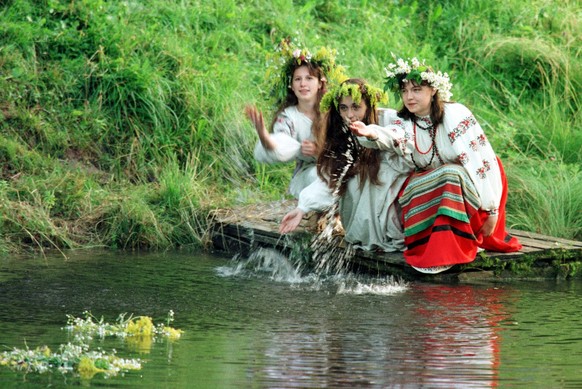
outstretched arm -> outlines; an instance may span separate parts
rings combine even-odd
[[[363,122],[359,121],[358,121],[351,123],[349,127],[352,132],[357,136],[364,137],[368,138],[368,140],[376,140],[378,139],[378,135],[376,131],[372,128],[370,126],[366,126]]]
[[[266,129],[264,124],[264,120],[263,113],[254,106],[248,105],[245,108],[245,113],[248,119],[251,121],[255,128],[261,143],[265,149],[270,150],[275,149],[276,145],[272,139],[269,133]]]
[[[280,225],[279,230],[280,233],[285,234],[293,231],[297,228],[305,214],[301,209],[295,207],[295,209],[286,214],[283,218]]]

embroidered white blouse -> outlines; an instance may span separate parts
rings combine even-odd
[[[306,156],[301,153],[301,141],[308,140],[314,141],[312,130],[312,120],[298,110],[296,106],[290,106],[281,112],[277,117],[271,136],[276,145],[275,150],[267,150],[258,140],[255,146],[254,153],[255,159],[260,162],[267,163],[289,162],[296,161],[296,167],[289,186],[289,193],[297,198],[303,189],[317,179],[316,166],[316,158],[312,156]]]
[[[393,109],[385,109],[380,112],[380,125],[371,125],[376,131],[379,140],[372,142],[366,146],[389,151],[404,158],[405,163],[413,169],[417,167],[423,168],[427,167],[434,168],[446,163],[459,164],[464,167],[471,178],[481,199],[481,209],[488,211],[498,209],[503,188],[500,171],[496,156],[484,132],[472,113],[468,108],[459,103],[446,103],[443,121],[437,129],[435,137],[436,150],[433,154],[431,135],[427,129],[432,123],[429,117],[420,117],[416,126],[412,121],[399,118]]]

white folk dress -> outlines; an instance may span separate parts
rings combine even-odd
[[[403,251],[405,247],[400,208],[396,201],[399,191],[412,169],[404,163],[402,158],[387,152],[383,152],[378,177],[382,185],[374,185],[368,180],[360,189],[360,179],[358,175],[349,180],[345,194],[339,199],[339,213],[341,222],[345,231],[345,240],[356,248],[367,250],[381,250],[385,252]],[[331,190],[324,181],[319,179],[302,191],[299,198],[298,206],[303,212],[316,211],[324,211],[330,208],[334,200]],[[370,147],[371,142],[363,138],[357,138],[363,146]]]
[[[301,153],[301,144],[303,140],[307,140],[314,141],[312,130],[312,120],[298,110],[296,106],[290,106],[283,110],[278,116],[274,125],[271,136],[276,145],[275,150],[267,150],[258,140],[254,150],[254,156],[257,161],[265,163],[296,162],[296,167],[289,186],[289,193],[297,199],[302,190],[317,179],[316,166],[316,158],[312,156],[306,156]]]
[[[495,154],[481,127],[469,109],[460,103],[446,103],[443,122],[437,129],[435,141],[440,158],[445,164],[457,164],[463,167],[471,178],[481,200],[480,208],[486,211],[499,209],[503,187],[500,168]],[[443,165],[436,154],[428,167],[432,153],[423,154],[415,150],[415,147],[423,153],[430,149],[432,142],[429,131],[416,127],[416,140],[413,122],[399,118],[394,110],[382,110],[380,122],[382,126],[374,125],[379,138],[374,147],[391,152],[404,157],[405,164],[414,169],[414,162],[421,167],[435,168]],[[421,126],[427,127],[432,124],[429,117],[421,117],[418,121]]]

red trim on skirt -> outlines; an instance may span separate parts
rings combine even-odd
[[[421,267],[430,267],[446,265],[462,264],[472,262],[475,258],[479,247],[487,250],[501,252],[512,252],[519,251],[522,247],[516,238],[511,236],[506,232],[505,219],[505,207],[507,199],[507,182],[505,173],[499,157],[498,162],[501,174],[503,188],[497,224],[493,234],[488,237],[484,237],[479,232],[488,216],[487,212],[481,210],[470,216],[470,222],[466,223],[444,215],[438,215],[432,226],[409,237],[405,237],[406,249],[403,254],[406,262],[412,266]],[[403,186],[401,194],[408,184],[408,180]]]

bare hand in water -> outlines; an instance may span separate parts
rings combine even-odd
[[[298,226],[303,218],[305,214],[303,211],[296,207],[295,209],[286,214],[283,218],[280,225],[279,230],[280,234],[285,234],[294,231]]]

